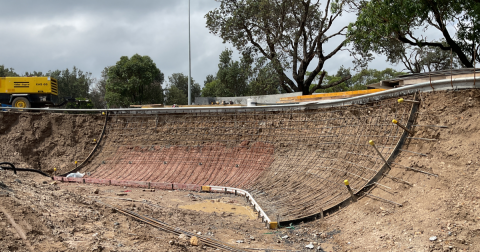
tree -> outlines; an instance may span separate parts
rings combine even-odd
[[[216,79],[206,84],[205,85],[201,93],[203,98],[204,97],[227,97],[228,95],[227,91],[226,93],[226,88],[221,84],[220,80]]]
[[[251,70],[251,66],[252,60],[248,54],[242,55],[241,61],[234,61],[232,58],[233,50],[226,48],[219,56],[218,70],[215,77],[212,75],[208,76],[204,87],[202,90],[202,97],[234,97],[247,95],[248,89],[248,83]]]
[[[107,107],[107,103],[105,99],[106,92],[106,88],[108,77],[108,73],[109,67],[105,67],[103,71],[102,69],[101,75],[101,79],[95,83],[95,84],[91,90],[89,96],[95,108],[101,109]]]
[[[186,93],[182,90],[178,88],[178,87],[174,85],[170,85],[166,91],[166,99],[165,104],[171,105],[176,104],[180,105],[184,105],[188,104],[188,97]]]
[[[419,47],[413,48],[413,50],[411,46],[406,46],[404,51],[399,54],[399,58],[395,59],[397,61],[401,61],[406,68],[408,70],[412,73],[428,72],[460,68],[463,65],[459,61],[457,56],[452,54],[450,51],[445,51],[438,47]],[[395,64],[394,60],[390,60]]]
[[[71,72],[68,68],[64,70],[47,71],[46,76],[50,76],[56,79],[58,84],[59,94],[60,97],[79,98],[85,98],[89,97],[89,91],[90,87],[94,80],[91,77],[92,74],[88,72],[84,72],[74,66]],[[30,75],[33,73],[26,73],[27,76],[42,76],[42,72],[34,72],[35,75]]]
[[[317,85],[311,89],[310,85],[319,72],[322,80],[326,73],[322,70],[326,61],[330,59],[344,47],[347,41],[344,36],[348,26],[341,27],[331,33],[332,25],[342,14],[347,4],[347,0],[337,0],[333,2],[326,0],[324,5],[320,5],[320,1],[302,0],[284,0],[280,1],[262,0],[220,0],[220,7],[208,12],[206,16],[208,29],[214,34],[219,36],[226,42],[230,42],[241,52],[250,52],[257,53],[271,61],[276,72],[280,79],[282,88],[287,92],[302,92],[306,95],[320,88],[327,88],[327,86],[321,86]],[[341,41],[335,45],[333,51],[325,52],[324,48],[327,43],[341,36]],[[308,78],[304,78],[308,68],[314,59],[319,60]],[[284,71],[291,68],[293,80],[288,77]],[[333,86],[340,84],[350,77],[346,77],[342,80],[329,84]]]
[[[26,72],[24,76],[49,76],[54,78],[57,80],[58,88],[58,92],[59,98],[72,98],[87,99],[89,96],[89,91],[90,87],[94,80],[91,76],[92,74],[88,72],[84,72],[74,66],[71,71],[68,68],[64,70],[57,70],[53,71],[49,70],[45,75],[41,72],[36,72],[30,73]]]
[[[19,76],[16,72],[15,73],[13,68],[5,68],[4,65],[0,65],[0,77],[14,77]]]
[[[367,85],[377,83],[383,80],[392,79],[405,74],[404,72],[399,72],[391,68],[387,68],[381,71],[374,69],[364,69],[354,75],[348,80],[342,84],[325,89],[319,89],[315,92],[322,93],[339,92],[361,90],[367,89]],[[326,81],[325,86],[332,82],[338,81],[340,79],[344,76],[351,75],[350,70],[342,66],[335,75],[331,76],[327,73],[322,81]]]
[[[260,57],[255,59],[255,67],[253,67],[251,75],[251,80],[248,85],[248,95],[266,95],[277,94],[283,91],[281,84],[281,80],[278,75],[274,68],[272,63],[268,61],[266,57]]]
[[[252,95],[261,95],[276,94],[280,92],[281,88],[280,79],[271,62],[265,57],[261,57],[253,58],[251,54],[243,53],[240,61],[234,61],[232,58],[233,51],[230,49],[225,49],[219,56],[218,72],[214,78],[213,74],[208,76],[201,94],[204,97],[230,97]]]
[[[251,61],[250,55],[243,54],[240,61],[233,61],[232,58],[233,51],[229,49],[225,49],[219,56],[219,61],[220,61],[218,65],[219,69],[217,73],[216,79],[220,82],[223,89],[223,96],[233,97],[242,96],[246,94],[248,83],[249,75],[250,71]]]
[[[436,57],[443,56],[441,60],[450,59],[448,54],[438,54],[439,51],[452,51],[462,65],[466,67],[473,67],[474,53],[478,62],[478,50],[480,42],[480,1],[464,0],[453,1],[447,0],[374,0],[368,1],[358,0],[358,18],[355,25],[349,30],[354,46],[354,50],[364,54],[368,52],[373,52],[386,55],[391,63],[403,62],[411,72],[417,72],[421,69],[426,70],[427,68],[414,65],[422,60],[416,60],[416,56],[427,56],[427,59],[432,57],[423,54],[429,51],[434,53]],[[430,35],[435,30],[437,36],[442,38],[440,42],[436,39],[428,39],[425,33],[428,29]],[[424,48],[429,48],[425,51],[417,51]],[[414,54],[412,59],[412,49]],[[438,66],[441,70],[443,67]]]
[[[36,77],[46,76],[42,73],[44,72],[40,72],[34,71],[32,72],[25,72],[24,76],[29,77],[33,77],[38,76]]]
[[[216,78],[216,77],[210,74],[211,75],[207,75],[206,78],[205,82],[204,80],[204,85],[206,85],[206,84],[211,82],[215,80]]]
[[[353,76],[348,82],[349,87],[353,88],[353,90],[359,90],[354,88],[357,87],[364,86],[371,84],[377,83],[383,80],[386,80],[396,78],[401,75],[405,75],[407,73],[397,71],[391,68],[387,68],[383,70],[369,69],[364,69],[358,73]]]
[[[170,87],[174,86],[184,93],[187,98],[186,102],[177,102],[173,104],[179,104],[184,105],[188,104],[188,76],[187,76],[182,73],[175,73],[168,77]],[[193,76],[191,79],[191,96],[193,102],[195,98],[196,97],[200,97],[201,93],[201,88],[199,84],[194,81]],[[167,92],[167,101],[173,99],[168,97],[168,95],[171,92]],[[176,89],[175,91],[170,94],[177,94],[177,93]]]
[[[162,84],[164,80],[164,75],[149,56],[141,56],[136,54],[129,58],[126,56],[122,56],[118,62],[113,66],[108,69],[105,99],[109,107],[128,107],[133,104],[137,105],[157,103],[164,103]]]

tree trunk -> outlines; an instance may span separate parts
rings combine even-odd
[[[302,95],[310,95],[310,92],[309,88],[310,89],[309,85],[307,85],[303,84],[302,89]]]

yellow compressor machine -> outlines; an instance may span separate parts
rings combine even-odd
[[[28,108],[33,107],[31,108],[48,107],[46,106],[55,107],[61,106],[70,100],[65,101],[61,104],[56,104],[58,101],[58,85],[56,79],[49,77],[0,77],[0,103],[10,105],[13,107]]]

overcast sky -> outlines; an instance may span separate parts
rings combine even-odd
[[[165,75],[165,79],[173,73],[181,72],[188,75],[188,0],[112,0],[108,1],[72,0],[0,0],[0,64],[13,69],[20,74],[26,72],[70,69],[74,66],[86,72],[90,72],[98,79],[104,67],[113,65],[123,56],[130,57],[136,53],[150,56],[159,68]],[[209,33],[205,23],[205,14],[220,4],[213,0],[192,0],[191,5],[192,69],[192,77],[203,86],[203,82],[208,74],[215,74],[218,68],[218,56],[226,47],[233,48],[228,44],[223,44],[221,38]],[[327,62],[325,69],[333,74],[341,65],[352,67],[351,60],[347,52],[342,52]],[[385,62],[384,57],[379,57],[370,64],[370,68],[383,69],[389,66]],[[354,20],[348,16],[335,23],[335,28],[345,25]],[[326,52],[338,44],[333,41],[326,48]]]

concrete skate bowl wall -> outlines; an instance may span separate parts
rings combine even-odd
[[[407,103],[398,104],[394,98],[362,105],[316,109],[300,107],[240,109],[208,110],[181,113],[171,110],[144,111],[133,114],[114,114],[109,116],[104,138],[99,149],[92,159],[82,170],[90,181],[108,180],[120,184],[134,185],[138,182],[148,182],[152,187],[172,189],[173,184],[188,184],[182,189],[197,189],[202,185],[233,187],[248,190],[272,220],[278,218],[282,221],[297,220],[314,215],[345,202],[350,196],[342,181],[348,179],[355,193],[367,186],[385,165],[368,141],[374,140],[379,151],[387,159],[392,155],[404,132],[390,121],[394,118],[407,125],[413,106]]]

